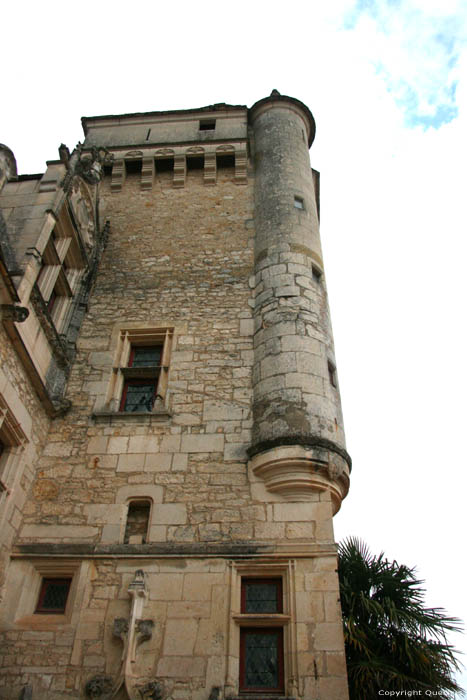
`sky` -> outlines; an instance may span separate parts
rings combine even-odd
[[[361,0],[217,1],[162,3],[141,0],[68,3],[44,0],[40,3],[24,1],[3,8],[0,140],[15,152],[20,173],[44,172],[46,160],[56,159],[61,141],[71,148],[82,138],[80,116],[201,107],[218,102],[251,105],[275,89],[304,101],[314,114],[318,132],[310,153],[312,166],[321,172],[321,231],[348,448],[353,460],[351,490],[334,522],[337,540],[353,534],[365,540],[373,551],[410,566],[426,581],[427,605],[446,608],[450,614],[467,620],[465,536],[467,501],[466,413],[467,357],[465,261],[467,257],[465,204],[465,169],[467,137],[467,0]],[[467,666],[467,636],[458,634],[450,640],[464,653]],[[459,680],[467,690],[467,672]]]

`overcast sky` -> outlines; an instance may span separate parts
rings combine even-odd
[[[318,0],[278,2],[274,0],[175,2],[101,0],[76,3],[22,1],[3,9],[0,139],[16,153],[19,173],[42,172],[62,141],[72,148],[82,137],[80,116],[196,107],[219,102],[251,105],[275,88],[308,104],[317,122],[317,136],[311,151],[312,166],[321,172],[321,229],[348,448],[354,462],[351,491],[335,521],[336,537],[361,536],[376,554],[383,549],[390,558],[417,568],[426,585],[428,602],[466,620],[466,411],[466,267],[467,0]],[[455,645],[467,653],[466,636],[456,635]]]

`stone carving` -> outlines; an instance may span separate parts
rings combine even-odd
[[[70,202],[79,231],[88,252],[92,250],[94,242],[95,226],[94,208],[91,196],[86,186],[78,176],[73,178],[71,185]]]
[[[200,154],[204,153],[204,148],[198,146],[195,146],[188,148],[186,152],[188,154]]]
[[[113,635],[125,641],[126,636],[128,632],[128,621],[123,618],[117,618],[114,620],[113,631]]]
[[[137,640],[138,645],[145,641],[151,640],[154,623],[150,618],[145,620],[136,620],[136,629],[138,637]]]
[[[235,150],[233,146],[231,145],[221,145],[216,148],[216,152],[221,153],[233,153]]]
[[[65,164],[66,167],[69,168],[70,158],[70,153],[69,149],[66,145],[62,143],[59,147],[59,153],[60,161]]]
[[[124,157],[124,158],[133,159],[138,159],[143,157],[143,152],[139,150],[134,150],[136,151],[131,151],[126,153]]]
[[[88,184],[95,185],[102,179],[103,165],[111,162],[112,157],[105,148],[99,148],[92,146],[90,155],[81,156],[77,163],[75,172],[80,175]]]
[[[163,688],[162,684],[156,681],[149,681],[143,686],[138,688],[138,692],[139,692],[142,700],[162,700],[164,696]]]
[[[103,699],[111,697],[112,689],[112,682],[110,678],[102,675],[103,676],[95,676],[86,682],[85,691],[86,697],[91,698],[101,698]]]
[[[155,157],[173,156],[174,154],[174,150],[169,148],[161,148],[163,149],[158,149],[155,153]]]
[[[5,321],[12,321],[18,323],[22,323],[28,318],[29,314],[29,310],[25,307],[19,306],[12,304],[2,304],[0,306],[2,319]]]
[[[147,694],[150,692],[155,693],[156,687],[151,687],[143,692],[141,688],[136,687],[135,682],[137,674],[135,672],[137,647],[144,642],[151,639],[154,624],[152,619],[142,619],[142,613],[147,595],[144,572],[143,570],[136,570],[133,581],[129,584],[128,592],[132,599],[130,616],[129,620],[122,618],[115,618],[113,628],[113,634],[122,640],[123,646],[120,671],[112,690],[112,698],[116,696],[123,685],[131,700],[140,700],[140,698],[159,698],[159,695]],[[142,688],[149,688],[148,683]]]

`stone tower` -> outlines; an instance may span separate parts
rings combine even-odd
[[[43,175],[17,176],[12,151],[0,146],[0,202],[2,326],[0,385],[0,523],[1,590],[0,629],[5,651],[0,672],[0,698],[81,698],[195,700],[264,698],[346,700],[347,686],[332,520],[348,490],[350,459],[346,452],[319,234],[319,174],[310,168],[309,151],[315,132],[314,118],[303,103],[275,92],[250,108],[221,104],[196,109],[83,118],[86,141],[71,153],[63,144]]]

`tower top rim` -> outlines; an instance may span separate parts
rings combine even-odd
[[[277,104],[288,103],[299,109],[302,113],[308,130],[308,145],[310,148],[315,138],[316,130],[316,124],[313,116],[309,108],[302,102],[296,98],[280,94],[277,90],[273,90],[269,96],[261,99],[255,103],[249,108],[248,113],[250,122],[253,122],[259,112],[272,107]]]

